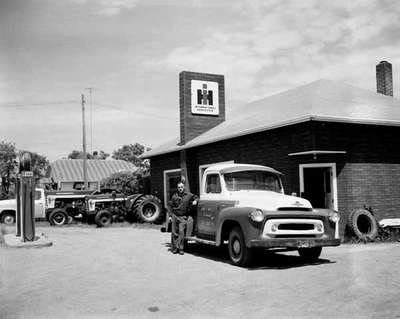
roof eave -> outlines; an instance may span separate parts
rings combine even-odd
[[[203,142],[191,142],[191,141],[184,145],[180,146],[177,145],[174,149],[151,153],[151,150],[149,155],[145,154],[142,155],[142,158],[147,159],[157,156],[171,153],[175,152],[221,141],[229,139],[252,134],[260,132],[274,129],[301,123],[309,121],[318,121],[337,122],[342,123],[365,124],[375,125],[392,126],[400,126],[400,121],[393,120],[369,119],[359,119],[344,117],[336,117],[321,115],[308,115],[301,117],[297,118],[267,126],[263,126],[241,131],[234,134],[227,135],[215,138],[210,139]]]

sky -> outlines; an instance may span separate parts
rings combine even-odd
[[[179,135],[179,106],[178,75],[182,70],[222,74],[225,76],[227,118],[231,110],[252,101],[323,78],[343,82],[376,92],[375,65],[384,59],[393,64],[394,97],[400,97],[400,2],[395,0],[301,0],[96,0],[0,0],[0,141],[14,142],[17,148],[33,151],[45,156],[51,161],[65,157],[73,150],[82,148],[82,117],[81,94],[85,95],[87,138],[87,151],[101,150],[110,153],[124,145],[137,142],[151,148]]]

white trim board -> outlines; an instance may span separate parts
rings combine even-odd
[[[327,167],[332,169],[332,182],[333,204],[333,209],[337,211],[338,211],[338,207],[337,188],[337,182],[336,167],[336,163],[313,163],[311,164],[299,164],[299,177],[300,189],[300,193],[301,195],[304,191],[304,173],[303,168],[310,168]]]

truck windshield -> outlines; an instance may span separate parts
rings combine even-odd
[[[242,171],[236,172],[223,174],[226,186],[229,191],[250,190],[265,190],[277,192],[281,192],[281,187],[280,178],[275,174],[270,172],[262,171]]]

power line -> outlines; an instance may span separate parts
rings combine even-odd
[[[79,103],[81,101],[77,100],[68,100],[64,101],[56,101],[48,102],[50,101],[44,102],[24,103],[23,101],[22,103],[16,102],[6,102],[0,103],[0,107],[5,108],[12,108],[29,107],[34,106],[32,107],[39,106],[39,107],[43,106],[62,105]]]
[[[20,103],[14,102],[16,103],[10,102],[0,103],[0,108],[11,108],[34,107],[50,107],[54,105],[64,105],[80,103],[82,102],[78,100],[67,100],[65,101],[42,102],[28,103]],[[162,119],[175,119],[175,117],[169,116],[161,115],[155,112],[147,112],[143,111],[133,110],[135,113],[154,117]],[[96,105],[114,109],[117,110],[121,110],[123,109],[119,106],[97,102]],[[93,102],[92,100],[92,104],[94,104]],[[93,121],[93,119],[90,120]]]
[[[175,119],[175,117],[165,116],[161,115],[157,113],[147,112],[135,110],[133,110],[133,112],[144,115],[146,115],[163,119]],[[97,105],[107,107],[114,109],[121,110],[122,108],[118,106],[108,104],[100,103],[97,102]]]

